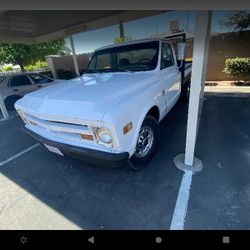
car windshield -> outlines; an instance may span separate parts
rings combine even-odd
[[[111,48],[100,50],[95,52],[91,59],[89,66],[88,65],[87,73],[94,73],[113,72],[117,72],[146,71],[155,69],[157,65],[158,58],[159,42],[157,41],[150,42],[146,42],[142,43],[119,46]]]

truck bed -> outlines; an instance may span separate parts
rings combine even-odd
[[[187,79],[191,77],[192,66],[192,62],[185,62],[184,78],[184,82],[186,82]]]

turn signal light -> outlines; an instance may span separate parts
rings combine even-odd
[[[93,141],[94,139],[92,135],[84,134],[78,134],[80,135],[82,139],[87,140]]]
[[[129,122],[128,124],[123,127],[123,134],[127,134],[132,128],[132,122]]]

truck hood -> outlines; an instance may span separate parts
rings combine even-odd
[[[137,92],[143,89],[152,82],[154,74],[153,72],[137,72],[133,73],[125,72],[117,72],[115,73],[88,74],[76,79],[65,81],[37,91],[30,93],[26,95],[15,104],[16,108],[22,108],[33,113],[48,115],[54,115],[91,120],[101,121],[102,118],[105,111]]]

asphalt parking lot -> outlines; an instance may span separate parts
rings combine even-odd
[[[51,153],[22,132],[19,127],[22,123],[18,115],[6,121],[0,121],[0,225],[0,229],[169,229],[172,221],[180,186],[182,182],[183,172],[174,166],[173,157],[183,152],[185,145],[185,138],[187,114],[187,105],[179,102],[161,123],[161,142],[158,150],[154,158],[146,168],[140,171],[134,171],[127,168],[113,169],[100,167],[86,164],[78,160],[67,158]],[[235,98],[208,96],[204,102],[196,148],[196,155],[203,161],[204,169],[199,173],[193,175],[185,220],[184,229],[250,229],[250,118],[250,98]]]

